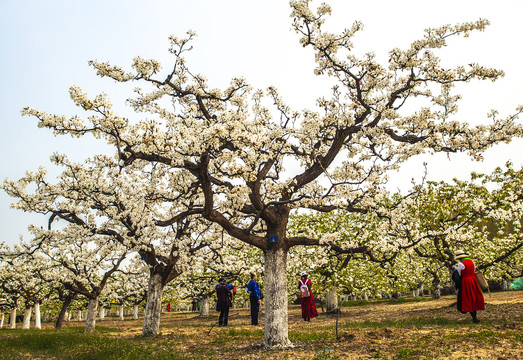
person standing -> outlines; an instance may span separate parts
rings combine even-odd
[[[258,318],[261,300],[261,292],[259,286],[257,282],[257,277],[255,274],[251,274],[251,279],[247,287],[247,291],[250,295],[251,317],[251,325],[258,325]]]
[[[484,297],[475,275],[475,263],[470,259],[468,254],[461,250],[457,250],[454,255],[454,259],[459,262],[456,268],[461,279],[461,283],[458,292],[458,310],[464,313],[470,312],[474,323],[479,323],[480,321],[477,317],[477,311],[481,310],[485,310],[485,306]]]
[[[196,299],[193,299],[192,302],[192,310],[194,313],[197,309],[197,303]]]
[[[298,288],[300,291],[301,308],[302,312],[302,318],[306,321],[310,321],[310,319],[318,316],[317,310],[314,301],[312,290],[312,283],[310,279],[308,279],[308,275],[304,270],[301,274],[301,278],[299,281]]]
[[[232,294],[228,287],[225,279],[221,279],[218,288],[216,289],[217,297],[217,311],[220,311],[219,320],[219,326],[228,326],[229,309],[232,304]]]

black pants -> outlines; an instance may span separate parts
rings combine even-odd
[[[251,325],[258,325],[259,304],[259,303],[255,296],[251,296],[250,298],[251,312]]]
[[[220,311],[219,320],[219,325],[222,326],[227,326],[228,324],[229,310],[229,306],[223,306]]]

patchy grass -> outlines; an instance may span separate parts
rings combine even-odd
[[[321,314],[309,323],[301,319],[299,306],[290,306],[289,311],[289,337],[295,347],[288,349],[263,350],[259,345],[263,339],[263,326],[250,326],[249,309],[232,309],[228,328],[211,327],[216,323],[217,313],[213,312],[209,318],[202,318],[194,313],[167,313],[162,315],[161,334],[149,337],[141,337],[141,321],[100,321],[94,333],[84,334],[82,324],[73,322],[67,327],[59,331],[50,328],[53,324],[43,324],[49,328],[41,330],[0,330],[0,359],[110,359],[271,359],[493,359],[523,359],[523,292],[494,293],[487,299],[487,309],[479,315],[482,323],[473,325],[470,316],[459,314],[452,305],[455,297],[446,297],[440,300],[407,301],[403,303],[369,302],[365,305],[344,307],[338,319],[338,338],[336,338],[336,315]],[[263,312],[259,318],[262,324]]]

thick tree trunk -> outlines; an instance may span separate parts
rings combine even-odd
[[[203,317],[208,317],[209,315],[209,310],[210,306],[209,301],[209,297],[205,295],[200,298],[200,316]]]
[[[119,310],[119,319],[120,321],[124,321],[124,305],[120,305]]]
[[[163,290],[164,286],[162,280],[162,276],[159,274],[151,274],[149,281],[144,320],[142,335],[146,336],[149,335],[156,335],[159,333],[160,321],[160,317],[162,310],[162,300]]]
[[[441,292],[440,281],[438,278],[434,278],[432,283],[434,288],[433,291],[433,298],[436,299],[440,299],[441,297]]]
[[[101,321],[105,320],[105,307],[102,305],[101,304],[99,311],[99,320]]]
[[[4,322],[4,312],[2,312],[0,323],[0,329],[3,328]]]
[[[326,311],[329,312],[334,310],[338,307],[337,294],[337,289],[334,285],[331,289],[327,289],[326,292]]]
[[[62,307],[59,314],[55,324],[55,328],[57,329],[61,329],[66,316],[67,311],[68,307],[72,301],[72,297],[68,296],[67,296],[63,302]]]
[[[16,314],[17,312],[16,307],[12,309],[10,313],[10,324],[9,328],[11,329],[15,329],[16,327]]]
[[[287,347],[292,345],[288,337],[288,314],[287,279],[287,250],[280,248],[271,248],[264,251],[265,259],[265,269],[264,273],[265,277],[265,302],[266,306],[265,313],[265,337],[262,345],[269,348],[278,347]]]
[[[136,303],[133,307],[133,320],[138,320],[138,317],[139,307]]]
[[[26,307],[25,309],[22,326],[22,329],[30,329],[30,325],[32,312],[32,307]]]
[[[71,310],[67,310],[66,317],[65,316],[65,321],[70,322],[71,318]]]
[[[98,297],[94,297],[96,298],[89,299],[88,307],[86,316],[85,325],[85,332],[91,332],[95,330],[98,301]]]
[[[82,310],[78,310],[77,315],[77,319],[79,322],[82,321]]]
[[[40,303],[37,302],[34,306],[35,325],[35,329],[41,329],[41,320],[40,307]]]

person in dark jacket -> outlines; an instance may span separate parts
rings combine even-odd
[[[221,278],[220,283],[216,290],[217,296],[217,311],[220,311],[219,322],[219,326],[228,326],[229,309],[232,303],[232,293],[227,286],[226,280]]]
[[[251,315],[251,325],[258,325],[258,318],[261,300],[261,292],[257,282],[257,277],[255,274],[251,274],[251,279],[247,287],[247,291],[250,295]]]
[[[474,323],[478,323],[480,322],[477,316],[477,310],[485,310],[485,306],[484,297],[475,275],[475,264],[464,251],[458,250],[454,256],[455,260],[460,262],[457,265],[457,271],[460,275],[461,281],[460,287],[458,291],[458,310],[464,313],[469,312],[471,315]]]

